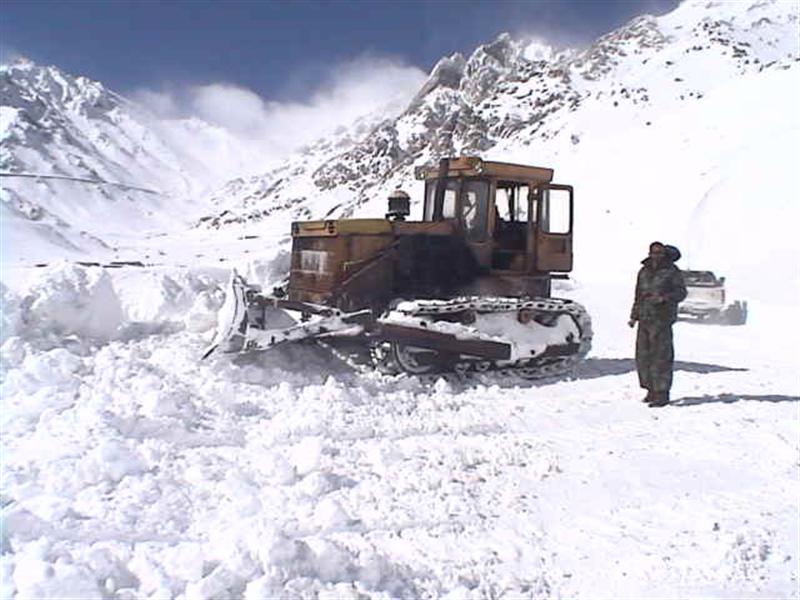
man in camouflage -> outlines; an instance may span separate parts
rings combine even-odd
[[[671,387],[674,356],[672,326],[677,317],[677,307],[687,293],[681,272],[673,263],[681,256],[677,248],[657,242],[653,242],[638,274],[634,301],[629,322],[631,328],[638,322],[636,345],[636,362],[640,386],[648,391],[644,400],[651,406],[666,406],[669,402],[669,392]]]

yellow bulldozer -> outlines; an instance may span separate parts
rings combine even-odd
[[[551,298],[551,280],[565,278],[572,267],[573,187],[552,183],[553,169],[490,161],[464,156],[442,159],[435,165],[417,168],[414,175],[425,182],[422,221],[410,221],[410,197],[400,189],[391,194],[385,219],[319,220],[293,223],[291,265],[287,284],[266,294],[233,271],[213,342],[206,352],[256,352],[303,340],[313,340],[351,355],[354,348],[368,354],[371,365],[384,371],[416,374],[511,369],[523,377],[536,378],[565,372],[589,351],[592,333],[587,310],[571,300]]]

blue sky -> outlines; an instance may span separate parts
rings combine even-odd
[[[456,52],[467,53],[505,30],[515,34],[534,34],[550,42],[581,46],[642,13],[662,14],[677,6],[678,0],[539,0],[482,2],[458,0],[415,1],[379,0],[360,2],[330,1],[301,1],[115,0],[54,1],[48,0],[4,0],[0,6],[0,45],[6,60],[8,53],[20,53],[41,64],[54,64],[74,74],[86,75],[124,93],[146,88],[153,89],[169,84],[194,85],[223,82],[252,90],[264,98],[293,102],[324,86],[332,65],[344,64],[365,56],[388,57],[402,64],[428,71],[439,57]]]

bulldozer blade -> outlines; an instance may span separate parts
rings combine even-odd
[[[227,353],[240,351],[244,348],[248,327],[248,319],[246,297],[246,285],[244,279],[233,269],[228,282],[224,303],[218,314],[217,328],[214,339],[204,352],[201,358],[205,359],[218,348]]]
[[[228,353],[263,351],[284,343],[300,341],[306,339],[342,335],[346,336],[359,335],[370,327],[374,320],[371,310],[365,309],[346,314],[339,310],[324,306],[292,301],[253,292],[244,279],[234,269],[230,277],[224,303],[218,314],[217,330],[213,341],[204,352],[201,358],[205,358],[217,350]],[[300,313],[299,322],[290,312]]]
[[[371,309],[364,309],[349,313],[314,305],[287,302],[279,299],[274,299],[278,306],[267,312],[263,326],[251,327],[247,331],[242,351],[246,352],[266,350],[285,343],[296,342],[309,339],[343,336],[351,337],[363,334],[374,323]],[[287,304],[312,310],[320,309],[315,317],[308,316],[306,320],[296,321],[279,307]]]

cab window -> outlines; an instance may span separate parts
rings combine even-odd
[[[541,232],[555,234],[570,234],[572,226],[572,205],[570,192],[565,189],[548,189],[546,188],[542,190],[542,197],[540,221]]]
[[[496,194],[496,199],[497,217],[502,220],[508,222],[514,222],[527,223],[529,210],[529,199],[530,191],[527,185],[505,183],[501,182],[498,186]]]
[[[512,252],[524,252],[527,246],[529,218],[535,216],[530,213],[530,206],[532,201],[531,190],[529,186],[520,182],[499,181],[497,185],[494,210],[495,216],[493,236],[497,250]]]
[[[467,239],[471,241],[481,241],[486,238],[489,197],[489,184],[487,181],[475,180],[467,180],[462,189],[462,220],[466,234]]]
[[[442,216],[446,219],[456,217],[456,200],[459,184],[458,179],[451,178],[446,180],[446,186],[444,194]],[[430,180],[426,182],[426,195],[424,217],[425,221],[433,221],[435,199],[437,184],[437,180]]]

